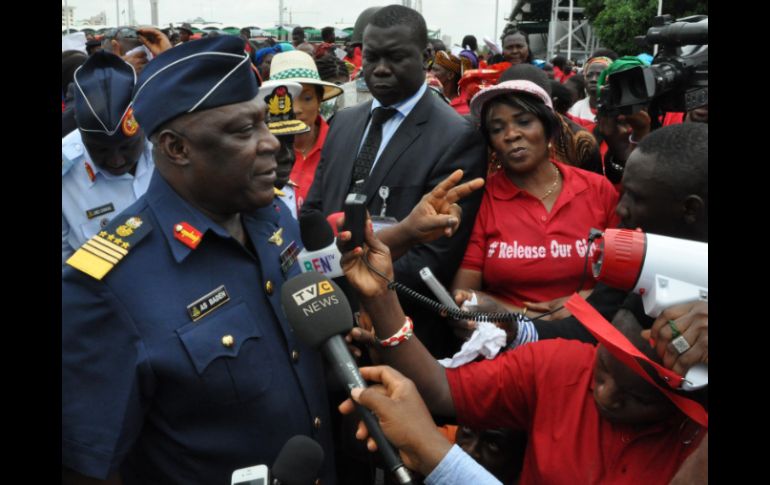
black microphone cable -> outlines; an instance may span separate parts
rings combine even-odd
[[[517,321],[523,315],[517,312],[471,312],[448,307],[394,280],[390,280],[387,276],[372,265],[368,258],[368,250],[363,254],[362,259],[367,268],[387,282],[388,289],[393,290],[400,294],[405,295],[440,314],[444,314],[455,320],[476,320],[484,319],[488,321],[509,322]],[[576,293],[582,290],[587,278],[590,249],[595,239],[602,236],[602,232],[595,229],[591,229],[587,242],[583,271],[577,288]],[[563,305],[557,308],[529,319],[533,322],[563,309]]]

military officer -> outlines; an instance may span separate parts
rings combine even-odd
[[[287,440],[298,433],[312,437],[324,447],[326,460],[319,474],[323,483],[334,483],[328,408],[320,355],[295,339],[281,308],[280,295],[283,282],[300,271],[294,259],[301,248],[298,226],[285,205],[274,197],[278,143],[265,124],[267,89],[260,89],[239,37],[220,36],[183,44],[158,56],[145,67],[134,90],[134,114],[152,141],[156,169],[146,193],[77,250],[67,262],[62,282],[62,422],[64,475],[74,483],[87,477],[100,480],[122,479],[122,483],[227,483],[234,469],[257,464],[271,465]]]
[[[130,103],[136,77],[132,67],[116,55],[101,51],[92,55],[74,74],[76,118],[77,128],[62,139],[62,264],[75,250],[106,226],[114,216],[134,202],[147,190],[153,170],[152,148],[132,114]]]

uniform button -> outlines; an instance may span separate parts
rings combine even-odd
[[[265,290],[268,295],[272,295],[274,288],[272,281],[268,280],[265,284]]]
[[[222,337],[221,341],[224,346],[229,348],[233,346],[235,342],[233,336],[231,335],[226,335]]]
[[[319,429],[321,425],[321,420],[319,417],[315,417],[313,421],[313,426],[317,429]]]
[[[100,220],[100,226],[101,228],[105,228],[109,223],[110,219],[108,218],[104,218]]]
[[[299,351],[295,350],[292,350],[291,354],[291,358],[294,363],[296,363],[299,361],[299,357],[300,357]]]
[[[545,216],[541,216],[541,221],[545,222],[547,219],[547,217]]]

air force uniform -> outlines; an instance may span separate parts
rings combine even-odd
[[[133,68],[119,57],[107,52],[97,52],[84,64],[74,75],[77,129],[62,139],[62,265],[74,251],[108,224],[113,217],[138,199],[147,189],[153,171],[152,150],[151,144],[146,139],[133,176],[129,172],[116,177],[94,163],[81,139],[81,131],[100,134],[107,140],[119,143],[130,137],[143,137],[129,107],[136,77]]]
[[[294,435],[303,434],[317,440],[326,451],[321,483],[335,482],[324,375],[320,355],[297,340],[287,322],[280,302],[282,283],[300,271],[294,259],[301,248],[297,223],[281,200],[242,216],[243,226],[254,251],[247,250],[224,229],[179,196],[156,170],[146,193],[71,256],[63,272],[62,381],[62,464],[81,473],[102,479],[120,468],[124,483],[226,484],[235,469],[258,464],[272,465],[282,446]],[[160,55],[144,69],[135,94],[136,115],[149,135],[163,123],[189,110],[202,110],[253,99],[258,89],[239,38],[224,36],[186,43]]]
[[[80,132],[75,130],[62,139],[62,161],[67,170],[62,172],[62,263],[80,246],[106,226],[115,215],[122,211],[146,192],[154,167],[151,151],[152,147],[149,141],[145,142],[145,147],[138,161],[134,176],[129,173],[117,176],[101,169],[92,162],[81,140]]]

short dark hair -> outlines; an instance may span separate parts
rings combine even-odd
[[[531,64],[522,63],[522,64],[513,65],[502,73],[498,81],[498,84],[506,81],[515,80],[525,80],[533,82],[543,89],[550,95],[551,93],[551,86],[547,74],[541,69]]]
[[[700,196],[707,202],[708,196],[708,125],[703,123],[683,123],[663,127],[655,130],[642,139],[637,147],[642,153],[653,156],[655,160],[655,172],[661,178],[668,181],[671,186],[677,188],[683,194],[692,194]]]
[[[554,66],[558,67],[563,71],[567,65],[567,58],[563,56],[559,55],[552,57],[551,62]]]
[[[318,70],[320,78],[325,81],[328,81],[338,76],[349,76],[349,73],[344,62],[331,53],[327,53],[315,60],[316,66]]]
[[[478,45],[476,37],[472,35],[466,35],[462,40],[461,45],[463,48],[475,51],[478,49]]]
[[[388,5],[378,10],[371,19],[370,24],[381,28],[387,28],[402,25],[408,28],[412,33],[412,39],[421,51],[426,47],[428,41],[427,32],[427,27],[423,16],[418,12],[410,8],[399,5]]]
[[[442,40],[435,38],[431,38],[427,40],[433,47],[435,52],[442,51],[446,51],[446,46]]]
[[[585,97],[585,90],[586,86],[585,79],[581,73],[577,73],[572,76],[564,83],[565,85],[568,83],[575,86],[576,95],[579,100]]]
[[[489,141],[489,133],[486,118],[488,113],[492,106],[499,104],[504,104],[511,107],[521,109],[526,112],[533,113],[540,121],[543,125],[546,139],[550,140],[561,133],[560,123],[555,113],[539,98],[533,95],[526,93],[508,93],[493,98],[485,103],[480,114],[480,130]]]
[[[321,29],[321,36],[323,41],[326,42],[330,43],[334,43],[335,39],[335,31],[334,27],[328,26]]]
[[[555,111],[561,114],[566,114],[572,104],[572,95],[569,89],[556,80],[550,80],[551,96]]]
[[[529,37],[527,32],[523,30],[512,27],[511,24],[508,24],[501,35],[500,39],[503,44],[506,37],[513,35],[522,35],[524,38],[527,45],[528,50],[528,54],[527,58],[524,62],[531,63],[534,59],[532,51],[530,47]]]
[[[294,27],[292,31],[292,36],[295,34],[301,34],[301,35],[304,39],[305,35],[305,32],[303,28],[299,26],[295,27]]]

